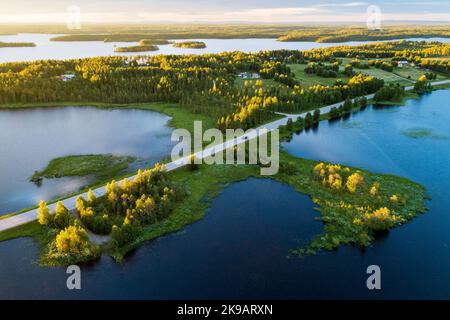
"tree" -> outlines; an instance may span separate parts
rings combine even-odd
[[[293,123],[292,118],[289,118],[287,121],[287,122],[286,126],[287,130],[292,131],[293,129]]]
[[[313,123],[315,124],[319,123],[320,119],[320,109],[316,109],[314,112],[313,117]]]
[[[59,253],[70,254],[79,254],[83,253],[86,249],[90,247],[90,243],[86,231],[82,227],[78,225],[73,225],[75,226],[70,226],[61,231],[56,237],[56,247]]]
[[[41,201],[39,202],[38,215],[38,220],[39,224],[48,226],[49,225],[52,223],[53,219],[49,209],[45,201]]]
[[[358,172],[356,172],[354,173],[348,177],[346,184],[346,186],[350,193],[355,193],[364,183],[364,177]]]
[[[96,198],[92,190],[93,189],[89,189],[87,197],[88,197],[88,201],[90,205],[91,204],[95,201]]]
[[[334,107],[333,106],[330,110],[329,115],[330,120],[334,120],[340,118],[341,114],[338,108]]]
[[[198,169],[199,166],[198,165],[196,162],[196,158],[197,159],[195,155],[193,154],[191,154],[189,158],[189,166],[190,170],[194,171]]]
[[[311,127],[313,123],[313,119],[311,113],[308,112],[305,117],[305,128],[307,129]]]
[[[367,102],[368,102],[366,97],[364,95],[359,101],[360,107],[362,110],[366,108],[367,106]]]
[[[61,201],[58,201],[55,210],[54,220],[53,222],[56,227],[60,229],[63,229],[69,226],[71,223],[72,218],[70,213],[68,210]]]
[[[423,75],[419,77],[414,86],[414,91],[419,94],[426,93],[424,92],[429,92],[431,89],[431,85],[430,85],[426,76],[427,75]]]
[[[343,103],[342,108],[344,115],[346,115],[350,113],[352,109],[353,104],[351,99],[349,97],[344,101],[344,105]]]

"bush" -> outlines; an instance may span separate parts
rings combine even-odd
[[[280,172],[287,175],[295,175],[297,171],[297,169],[295,163],[293,162],[282,161],[280,164]]]
[[[124,245],[133,241],[142,234],[142,230],[141,226],[137,223],[129,223],[125,224],[125,223],[120,227],[114,225],[112,228],[111,238],[114,246],[119,247]]]
[[[332,109],[331,107],[329,114],[329,118],[330,120],[334,120],[340,118],[341,116],[341,114],[338,108],[334,107]]]

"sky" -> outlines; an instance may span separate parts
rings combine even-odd
[[[343,0],[200,0],[193,1],[179,0],[0,0],[0,23],[26,22],[31,23],[65,23],[69,13],[76,14],[79,10],[81,22],[92,22],[105,23],[120,22],[149,23],[153,22],[208,23],[246,22],[251,23],[295,23],[346,22],[351,23],[367,21],[369,6],[374,5],[370,10],[380,10],[382,21],[443,21],[450,22],[450,0],[404,0],[372,1],[368,2]]]

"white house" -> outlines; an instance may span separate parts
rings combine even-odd
[[[251,74],[247,72],[243,72],[238,74],[238,77],[241,77],[243,79],[258,79],[262,77],[257,73],[251,73]]]
[[[65,81],[64,82],[72,79],[76,77],[75,76],[74,74],[62,74],[64,75],[60,75],[59,78],[61,81]]]
[[[404,66],[408,64],[409,63],[405,60],[401,61],[399,61],[397,62],[398,66],[398,67],[402,68]]]

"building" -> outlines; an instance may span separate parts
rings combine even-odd
[[[402,61],[398,61],[397,63],[398,67],[402,68],[403,67],[409,63],[405,60]]]
[[[68,81],[76,77],[75,76],[74,74],[62,74],[64,75],[60,75],[59,78],[60,80],[66,82],[64,81]]]
[[[241,77],[243,79],[259,79],[262,77],[257,73],[253,73],[243,72],[238,74],[238,77]]]

